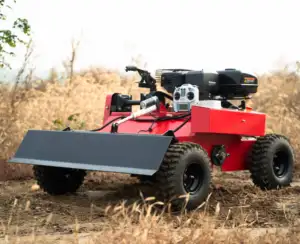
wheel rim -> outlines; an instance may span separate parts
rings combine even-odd
[[[283,151],[277,151],[274,156],[273,161],[273,170],[275,175],[280,178],[284,177],[288,170],[289,166],[289,162],[290,158],[287,152]]]
[[[186,192],[191,194],[192,195],[194,194],[201,188],[202,184],[202,172],[201,168],[198,164],[194,163],[192,163],[185,169],[183,177],[183,182],[184,188]]]

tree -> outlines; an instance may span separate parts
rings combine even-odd
[[[27,43],[26,41],[19,37],[21,36],[16,33],[19,31],[27,36],[30,36],[31,29],[27,19],[23,18],[17,18],[13,23],[11,29],[0,29],[0,68],[9,67],[10,69],[10,65],[4,60],[7,55],[11,56],[15,56],[14,52],[9,49],[11,49],[15,48],[18,44],[22,44],[26,45]],[[7,17],[4,13],[5,8],[6,9],[11,9],[11,5],[7,4],[5,0],[0,0],[0,25],[1,27],[1,22],[3,23],[7,18]],[[16,0],[13,0],[14,3],[16,3]]]

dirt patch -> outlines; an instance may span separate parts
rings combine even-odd
[[[0,219],[2,223],[2,239],[6,236],[13,238],[17,236],[40,235],[75,234],[91,232],[101,232],[103,236],[118,235],[109,243],[114,243],[122,236],[120,231],[124,229],[123,237],[127,236],[129,230],[140,231],[138,237],[145,230],[149,231],[150,238],[157,239],[157,233],[153,234],[153,230],[160,231],[162,237],[166,234],[180,230],[179,239],[184,237],[183,230],[201,231],[208,230],[209,236],[212,230],[226,230],[246,228],[258,229],[265,228],[280,228],[286,230],[300,227],[300,185],[297,181],[293,186],[282,190],[263,192],[253,186],[251,182],[246,180],[245,176],[237,175],[214,176],[214,187],[207,203],[197,210],[187,213],[170,214],[166,211],[162,212],[154,207],[150,207],[152,202],[144,203],[141,197],[141,192],[145,198],[151,196],[151,185],[141,185],[136,179],[125,175],[100,173],[87,177],[84,184],[76,194],[54,197],[39,190],[35,191],[30,190],[34,180],[4,182],[0,184]],[[132,239],[128,238],[128,243],[135,243]],[[169,243],[173,243],[170,238]]]

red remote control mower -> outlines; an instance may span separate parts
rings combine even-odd
[[[138,86],[151,89],[148,94],[141,94],[140,100],[132,100],[132,96],[116,93],[107,96],[105,105],[103,127],[89,131],[77,131],[67,128],[62,131],[40,130],[28,130],[15,155],[9,162],[16,163],[32,164],[36,180],[43,190],[53,195],[75,192],[82,184],[87,171],[99,171],[124,173],[152,181],[157,191],[157,198],[164,201],[175,199],[171,204],[177,208],[185,204],[187,209],[194,209],[206,200],[210,190],[211,172],[214,167],[219,167],[224,171],[235,171],[246,170],[250,171],[253,183],[264,191],[289,186],[293,178],[294,158],[293,150],[288,139],[282,135],[265,133],[266,115],[252,110],[246,106],[246,99],[257,92],[258,81],[255,76],[233,69],[227,69],[213,73],[207,73],[203,71],[180,69],[163,69],[153,78],[149,72],[133,66],[127,66],[125,71],[136,71],[142,76]],[[158,91],[156,87],[158,81],[167,92]],[[139,110],[132,113],[132,106],[139,106]],[[232,100],[241,100],[240,105],[234,105]],[[183,198],[175,198],[184,195],[188,195],[188,202]]]

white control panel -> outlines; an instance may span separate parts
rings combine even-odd
[[[199,102],[199,90],[197,86],[189,84],[184,84],[179,87],[176,88],[173,93],[173,108],[175,112],[185,111],[189,111],[191,110],[191,106],[196,103]]]

